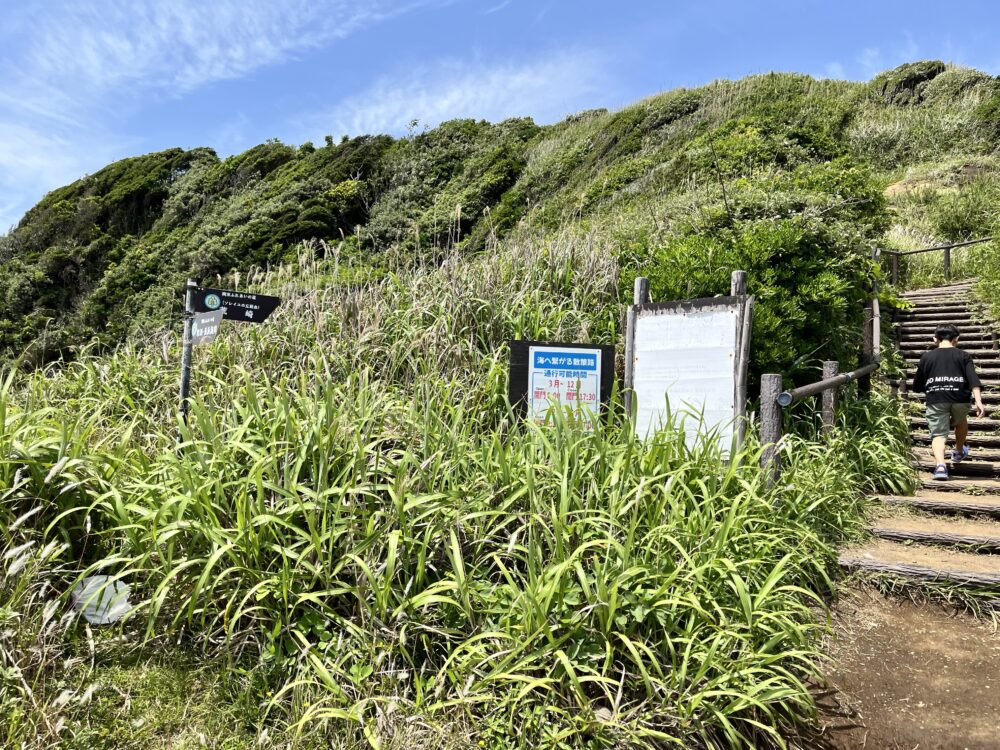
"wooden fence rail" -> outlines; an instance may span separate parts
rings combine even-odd
[[[943,252],[943,265],[945,280],[951,280],[951,249],[959,248],[994,241],[992,236],[978,239],[919,249],[903,251],[887,249],[880,251],[891,256],[891,280],[894,285],[899,284],[899,257],[939,251]]]

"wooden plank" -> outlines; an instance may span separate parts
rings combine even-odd
[[[935,492],[949,492],[969,494],[971,496],[1000,494],[1000,481],[989,479],[975,479],[964,477],[954,477],[945,483],[927,478],[922,480],[921,485],[923,489]]]
[[[929,547],[907,546],[884,540],[877,540],[866,544],[844,550],[839,557],[839,564],[843,567],[924,580],[955,583],[976,587],[983,586],[990,587],[1000,585],[1000,556],[983,555],[947,551]]]
[[[960,492],[939,492],[925,491],[920,494],[913,496],[883,495],[875,497],[879,502],[888,506],[902,506],[939,513],[948,513],[974,515],[1000,516],[1000,498],[990,495],[979,496],[971,495]]]
[[[965,548],[972,548],[984,550],[1000,550],[1000,536],[972,536],[953,532],[897,528],[890,525],[876,525],[871,526],[869,530],[875,537],[891,541],[923,543]]]

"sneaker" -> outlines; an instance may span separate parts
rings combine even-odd
[[[932,477],[935,480],[948,480],[949,476],[948,469],[946,464],[939,464],[934,471]]]
[[[951,459],[954,464],[960,463],[962,461],[968,458],[970,453],[969,445],[964,445],[961,451],[955,450],[951,451]]]

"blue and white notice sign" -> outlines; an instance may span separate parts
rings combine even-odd
[[[592,429],[600,411],[601,373],[601,349],[565,349],[557,347],[531,346],[529,352],[529,361],[527,406],[528,418],[538,423],[543,423],[551,406],[570,407],[585,428]]]

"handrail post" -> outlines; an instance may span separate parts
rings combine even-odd
[[[894,251],[891,255],[891,279],[893,286],[898,285],[899,281],[899,254]]]
[[[860,367],[866,366],[874,362],[874,306],[872,301],[868,300],[864,307],[864,319],[862,331],[862,341],[860,361]],[[866,395],[870,393],[871,387],[871,377],[866,374],[858,379],[858,389],[859,395]]]
[[[951,280],[951,247],[944,248],[944,277],[946,281]]]
[[[778,396],[782,391],[782,376],[778,374],[764,374],[761,378],[760,413],[760,437],[762,448],[761,459],[761,466],[768,486],[773,486],[777,481],[780,475],[780,457],[778,448],[782,435],[782,410],[778,402]]]
[[[834,387],[824,391],[822,395],[822,429],[824,434],[830,434],[834,427],[837,402],[838,388]],[[839,363],[836,361],[823,361],[822,377],[824,380],[834,377],[839,373]]]

